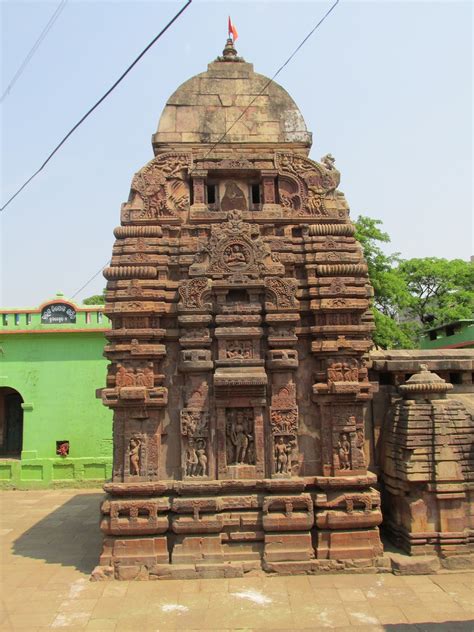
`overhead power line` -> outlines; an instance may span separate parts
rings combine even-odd
[[[94,111],[113,91],[121,82],[148,51],[183,13],[192,2],[192,0],[188,0],[175,15],[150,43],[145,48],[106,92],[86,113],[71,129],[64,137],[49,155],[43,163],[23,184],[7,201],[0,209],[2,213],[7,207],[28,185],[45,167],[52,158],[55,155],[68,139],[79,127]]]
[[[75,298],[80,292],[84,289],[97,277],[99,273],[103,271],[106,266],[110,263],[110,259],[88,280],[88,281],[71,296],[71,299]]]
[[[2,95],[0,99],[0,105],[10,93],[14,85],[21,76],[41,44],[44,40],[65,7],[68,1],[69,0],[61,0],[57,7],[30,50],[16,72]]]
[[[326,19],[341,0],[337,0],[330,8],[308,34],[295,49],[288,58],[265,84],[263,88],[246,107],[239,116],[225,132],[222,136],[210,149],[205,156],[206,158],[224,138],[229,133],[232,128],[242,117],[256,99],[263,94],[263,93],[270,84],[288,64],[312,35]],[[108,262],[103,266],[78,290],[73,294],[72,299],[83,290],[104,268],[110,262]],[[194,173],[192,169],[190,173]]]

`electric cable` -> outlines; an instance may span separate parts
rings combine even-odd
[[[106,92],[87,112],[71,129],[49,155],[43,163],[23,184],[8,200],[0,209],[2,213],[7,207],[26,187],[45,167],[52,158],[64,144],[67,140],[76,130],[93,112],[111,93],[121,82],[146,53],[156,42],[171,26],[189,6],[193,0],[188,0],[185,4],[149,44],[145,48]]]
[[[203,160],[209,156],[209,155],[226,136],[232,128],[242,117],[257,98],[262,95],[269,85],[288,64],[294,57],[306,42],[326,19],[335,8],[339,4],[340,0],[336,0],[333,4],[319,21],[294,50],[288,58],[265,84],[263,88],[252,100],[246,107],[239,116],[224,133],[219,139],[209,150],[204,156]],[[109,263],[106,263],[105,266],[101,267],[87,283],[71,297],[73,298],[89,284],[105,267]],[[195,168],[188,173],[191,175],[195,169]]]
[[[106,266],[108,266],[110,262],[110,258],[89,280],[71,296],[71,299],[75,298],[77,294],[78,294],[98,276],[98,274],[104,270]]]
[[[68,0],[61,0],[57,7],[30,50],[16,72],[2,95],[0,99],[0,105],[10,93],[14,85],[21,76],[41,44],[44,40],[54,24],[67,4]]]

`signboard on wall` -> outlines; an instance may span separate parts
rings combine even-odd
[[[41,312],[41,324],[53,324],[76,323],[76,310],[68,304],[59,302],[55,302],[44,306]]]

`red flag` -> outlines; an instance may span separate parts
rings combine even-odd
[[[229,37],[233,36],[232,37],[234,43],[238,37],[238,33],[237,30],[233,24],[232,24],[230,16],[229,15],[228,22],[228,33]]]

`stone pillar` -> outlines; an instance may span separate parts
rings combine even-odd
[[[262,210],[263,212],[278,210],[279,206],[277,203],[276,180],[277,176],[277,172],[272,170],[262,170],[261,174],[262,182],[263,203]]]
[[[207,171],[201,170],[194,170],[192,173],[192,190],[193,202],[190,208],[195,211],[203,211],[207,210],[206,199],[206,193],[205,189],[206,185]]]

